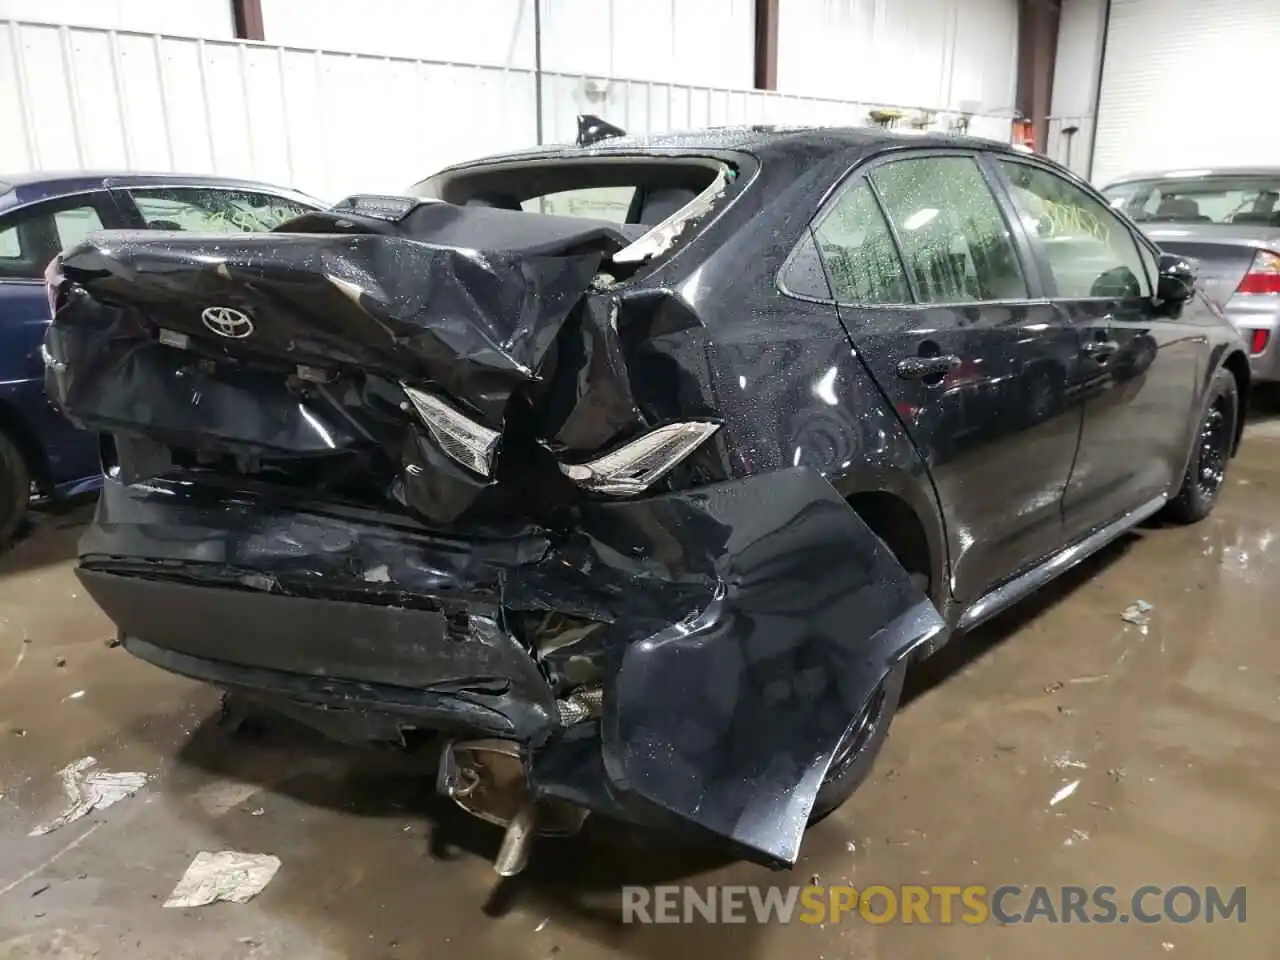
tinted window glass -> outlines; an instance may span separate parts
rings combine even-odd
[[[846,188],[815,229],[815,233],[834,297],[841,302],[893,304],[910,302],[911,298],[903,267],[878,204],[865,181],[859,178]]]
[[[820,258],[811,231],[806,231],[805,236],[797,246],[787,265],[782,284],[785,291],[792,294],[823,300],[829,300],[834,298],[826,278],[826,271]]]
[[[1002,159],[1001,164],[1011,183],[1014,199],[1028,231],[1039,237],[1060,296],[1066,298],[1151,296],[1152,289],[1138,244],[1128,228],[1110,209],[1065,179],[1038,167]]]
[[[1024,298],[1029,294],[1008,227],[974,158],[940,156],[896,161],[877,168],[871,175],[895,228],[922,303],[945,303]]]
[[[309,207],[281,197],[249,191],[237,191],[218,188],[157,188],[130,190],[132,197],[147,226],[154,229],[220,233],[257,232],[268,230],[286,221],[309,211]]]
[[[0,222],[0,278],[23,279],[40,279],[45,268],[56,253],[83,240],[90,232],[102,229],[103,225],[95,206],[82,203],[74,206],[65,206],[55,209],[46,204],[16,213]]]

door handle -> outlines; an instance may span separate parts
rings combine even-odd
[[[936,355],[934,356],[915,356],[906,358],[900,361],[897,366],[898,375],[903,379],[922,380],[933,378],[941,378],[955,369],[960,365],[961,361],[959,357],[954,355]]]
[[[1113,340],[1090,340],[1083,345],[1082,351],[1085,356],[1100,363],[1105,363],[1115,353],[1119,350],[1119,343]]]

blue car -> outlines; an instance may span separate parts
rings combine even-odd
[[[82,173],[44,173],[0,178],[0,547],[8,543],[23,520],[31,496],[63,497],[90,490],[100,483],[97,438],[76,429],[53,408],[45,396],[41,345],[50,314],[42,275],[55,254],[101,229],[144,229],[239,233],[267,230],[290,218],[323,206],[319,201],[292,190],[252,182],[204,176]]]

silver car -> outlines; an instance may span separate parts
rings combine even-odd
[[[1102,191],[1112,204],[1137,221],[1147,235],[1162,248],[1185,257],[1197,267],[1199,284],[1208,296],[1219,302],[1247,342],[1256,380],[1280,380],[1280,255],[1280,166],[1270,168],[1229,168],[1182,170],[1133,174],[1109,185]]]

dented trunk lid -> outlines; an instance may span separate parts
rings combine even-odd
[[[587,457],[644,429],[620,354],[617,331],[618,298],[597,277],[606,258],[630,242],[620,229],[588,220],[415,202],[409,225],[341,211],[307,215],[282,232],[233,237],[121,232],[99,234],[63,254],[55,269],[57,311],[46,341],[49,394],[77,425],[114,435],[133,454],[145,440],[179,451],[182,465],[260,474],[264,463],[312,483],[298,461],[313,461],[307,470],[332,473],[325,461],[351,461],[343,482],[367,476],[370,496],[399,501],[435,524],[450,524],[472,509],[505,514],[538,512],[572,494],[554,456]],[[497,461],[490,471],[459,458],[454,438],[424,418],[422,403],[436,404],[445,418],[491,437]]]

